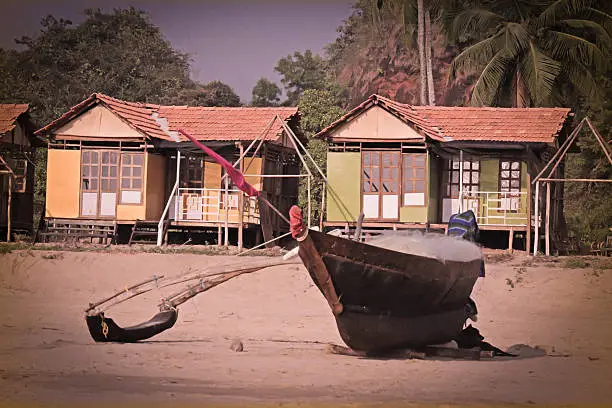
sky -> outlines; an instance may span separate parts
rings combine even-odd
[[[0,0],[0,47],[15,47],[14,39],[26,35],[33,36],[39,32],[41,18],[49,14],[70,20],[76,25],[85,18],[83,11],[88,8],[100,8],[105,11],[132,6],[148,12],[153,24],[159,27],[175,49],[191,54],[192,60],[192,77],[203,83],[219,80],[231,86],[246,104],[250,101],[252,88],[261,76],[275,81],[282,88],[279,75],[272,70],[278,60],[296,51],[302,52],[308,49],[322,54],[324,46],[336,39],[337,35],[336,29],[351,15],[353,0],[145,0]]]

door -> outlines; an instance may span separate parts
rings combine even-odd
[[[81,161],[81,197],[80,214],[82,217],[95,218],[114,218],[116,214],[118,182],[119,152],[115,151],[101,150],[83,150]]]
[[[362,210],[365,219],[372,219],[388,221],[398,220],[399,216],[399,186],[400,174],[399,170],[400,156],[400,152],[390,151],[364,151],[362,154]]]

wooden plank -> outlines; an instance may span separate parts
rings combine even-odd
[[[296,238],[299,243],[299,249],[298,254],[309,271],[314,277],[321,288],[324,296],[328,302],[333,314],[337,316],[341,314],[343,310],[343,306],[340,301],[335,289],[327,268],[322,259],[306,229],[303,235]]]
[[[9,176],[8,181],[8,192],[7,213],[7,242],[10,242],[11,238],[11,212],[12,202],[11,204],[12,198],[12,177]]]
[[[528,255],[531,248],[531,221],[532,207],[531,184],[531,176],[529,172],[527,172],[527,216],[526,239],[526,251]]]

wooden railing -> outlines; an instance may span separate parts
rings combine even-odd
[[[207,188],[178,188],[174,197],[174,220],[182,222],[206,222],[223,223],[227,220],[230,223],[238,223],[240,215],[239,206],[239,197],[244,193],[239,190],[209,189]],[[243,206],[242,223],[259,223],[259,210],[256,197],[243,196]]]
[[[476,214],[478,225],[527,226],[528,216],[528,198],[526,192],[477,191],[478,192],[465,192],[463,195],[463,211],[472,210]]]

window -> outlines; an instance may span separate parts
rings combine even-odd
[[[22,193],[26,192],[27,168],[27,159],[15,159],[12,168],[15,175],[13,182],[13,191],[15,192]]]
[[[446,161],[444,170],[445,188],[445,198],[459,198],[460,182],[460,161],[456,159]],[[480,161],[469,161],[464,160],[463,165],[463,193],[475,193],[479,191],[480,175]]]
[[[143,173],[144,157],[143,153],[121,153],[121,179],[120,183],[121,195],[120,202],[123,204],[142,204]]]
[[[118,175],[118,170],[119,152],[114,152],[104,151],[99,153],[102,159],[100,166],[100,170],[101,172],[100,176],[101,192],[110,192],[117,193]]]
[[[363,154],[363,161],[362,165],[363,177],[363,192],[368,193],[378,193],[380,190],[380,152],[364,151]]]
[[[403,203],[404,206],[421,206],[425,205],[426,182],[426,154],[420,153],[407,153],[402,155],[402,181]]]
[[[203,159],[200,157],[187,156],[186,161],[186,166],[181,168],[181,187],[192,189],[199,189],[203,187]]]
[[[500,161],[500,174],[499,178],[500,184],[500,192],[520,192],[521,168],[521,163],[518,161]]]
[[[82,156],[82,163],[81,167],[82,173],[81,189],[84,191],[98,191],[99,171],[98,165],[99,163],[99,152],[95,151],[83,151]]]

